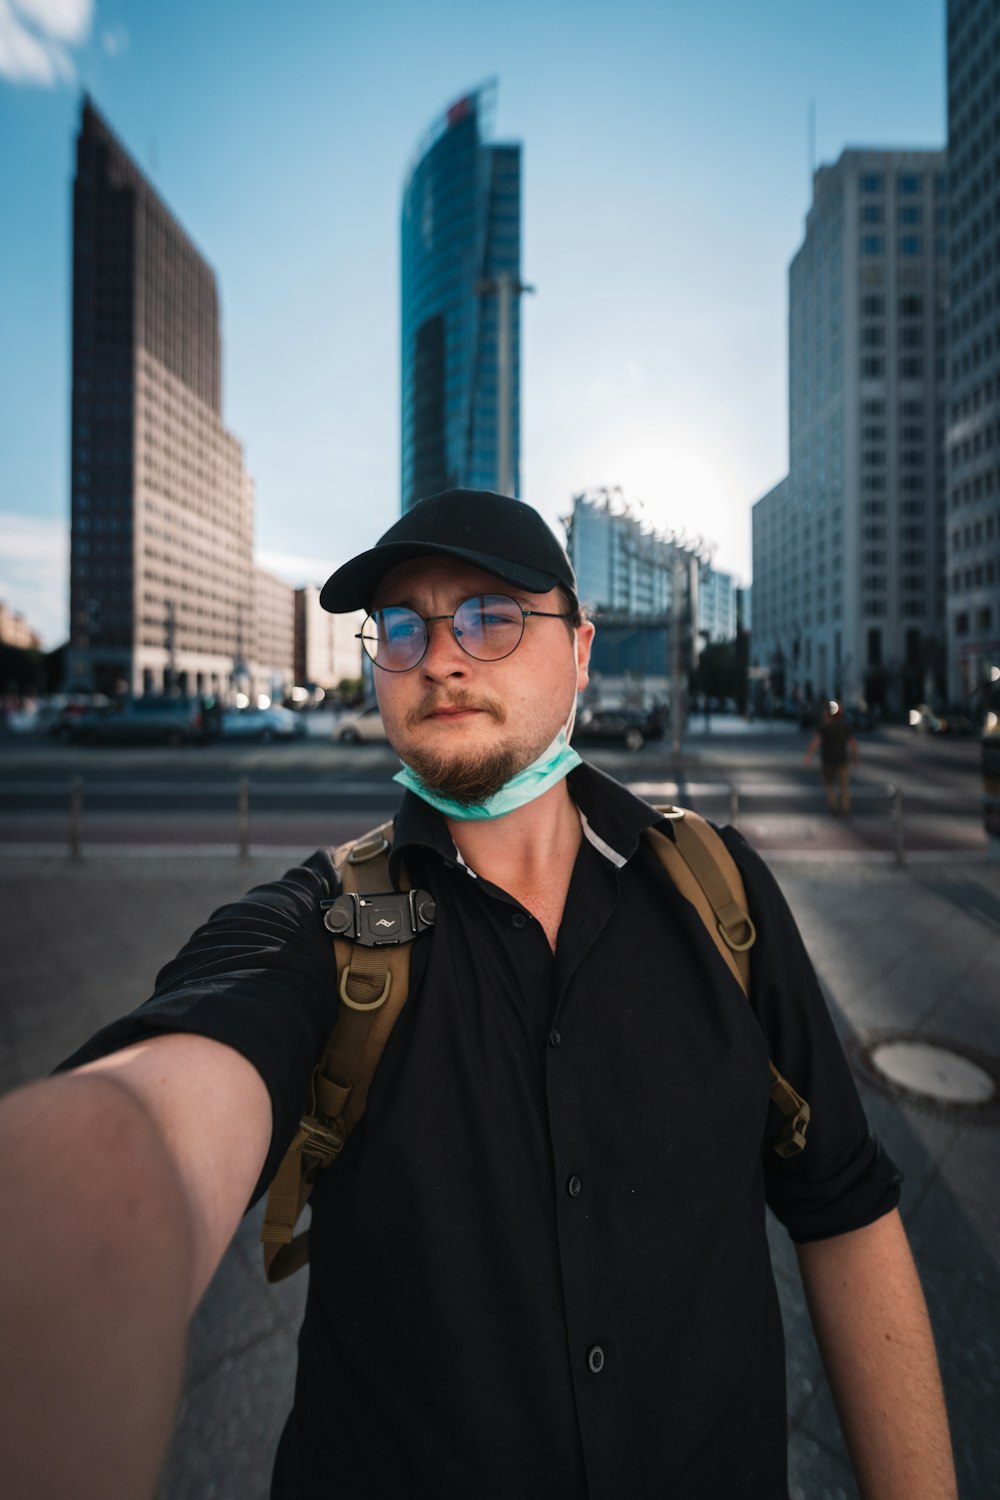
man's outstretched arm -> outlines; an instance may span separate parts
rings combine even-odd
[[[180,1034],[137,1045],[71,1074],[34,1084],[0,1100],[0,1197],[6,1217],[0,1245],[0,1458],[4,1495],[14,1500],[71,1495],[77,1500],[133,1500],[152,1494],[167,1449],[182,1378],[188,1320],[226,1248],[259,1174],[270,1138],[271,1112],[266,1087],[252,1066],[227,1046]]]
[[[925,1302],[899,1213],[894,1211],[863,1229],[797,1247],[800,1269],[811,1317],[863,1500],[955,1500],[957,1489],[946,1413],[937,1360]]]

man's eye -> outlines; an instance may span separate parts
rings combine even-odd
[[[422,622],[414,617],[399,619],[392,619],[384,622],[384,633],[387,640],[401,643],[410,641],[418,635],[422,627]]]
[[[489,608],[476,611],[473,617],[472,628],[496,628],[514,624],[518,618],[517,612],[507,608],[495,606]]]

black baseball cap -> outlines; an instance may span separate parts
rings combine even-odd
[[[388,529],[375,546],[344,564],[328,579],[320,594],[320,604],[334,614],[370,606],[378,584],[387,571],[407,560],[426,555],[446,555],[479,567],[512,585],[533,593],[546,593],[560,584],[577,604],[575,575],[567,554],[543,518],[531,507],[516,499],[483,490],[451,489],[419,501]]]

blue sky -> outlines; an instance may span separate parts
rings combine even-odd
[[[522,494],[555,524],[581,488],[622,485],[655,524],[706,537],[720,566],[749,578],[750,505],[786,472],[786,267],[801,239],[809,191],[809,100],[815,99],[816,163],[834,160],[846,146],[939,147],[945,143],[944,0],[574,0],[508,0],[496,7],[467,0],[266,3],[262,0],[0,0],[0,598],[24,612],[51,646],[66,636],[72,138],[84,87],[217,272],[223,308],[225,424],[241,439],[256,486],[259,557],[294,582],[317,580],[389,525],[399,508],[398,218],[402,180],[419,137],[447,104],[490,76],[499,79],[496,139],[521,140],[524,150],[524,276],[538,291],[523,303]]]

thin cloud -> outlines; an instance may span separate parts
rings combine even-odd
[[[73,79],[74,70],[68,49],[82,44],[89,35],[93,17],[93,0],[0,0],[0,76],[13,83],[52,86],[60,81]]]
[[[2,513],[0,517],[0,600],[23,615],[30,626],[40,634],[46,647],[51,648],[65,640],[68,633],[68,529],[64,520],[44,519],[13,513]]]
[[[104,51],[111,57],[116,57],[127,50],[129,43],[129,36],[125,26],[119,26],[113,29],[107,29],[103,31],[101,39]]]
[[[258,550],[255,554],[255,564],[268,572],[275,574],[294,587],[322,584],[333,569],[321,566],[318,570],[316,559],[302,555],[272,550]]]

